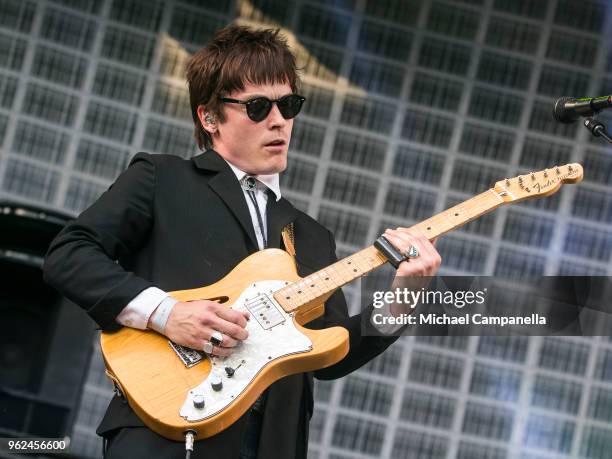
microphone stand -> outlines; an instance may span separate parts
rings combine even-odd
[[[583,123],[586,128],[596,137],[603,137],[607,142],[612,144],[612,139],[606,130],[606,126],[602,123],[592,117],[586,117]]]

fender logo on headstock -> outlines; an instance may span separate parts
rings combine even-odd
[[[553,194],[565,183],[576,183],[582,180],[583,174],[583,168],[578,162],[561,166],[556,166],[539,171],[530,173],[501,181],[496,182],[494,190],[497,189],[505,190],[508,192],[502,197],[505,203],[527,199],[535,198],[541,196]]]
[[[536,189],[538,193],[556,184],[566,178],[571,174],[567,173],[565,174],[560,176],[555,180],[548,179],[546,183],[542,184],[540,183],[536,183],[532,185],[534,189]]]

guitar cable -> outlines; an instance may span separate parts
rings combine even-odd
[[[186,454],[185,458],[188,459],[192,458],[191,457],[191,453],[193,452],[194,444],[194,439],[196,432],[192,430],[189,430],[185,432],[185,442]]]

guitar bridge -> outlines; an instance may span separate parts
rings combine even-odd
[[[173,341],[168,341],[170,346],[178,356],[186,367],[190,368],[196,365],[205,359],[206,355],[202,352],[171,342]]]

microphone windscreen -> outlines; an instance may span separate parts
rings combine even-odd
[[[566,102],[573,101],[574,99],[570,97],[562,97],[557,99],[554,105],[553,110],[553,117],[559,122],[568,124],[573,122],[577,120],[579,116],[574,110],[565,107]]]

